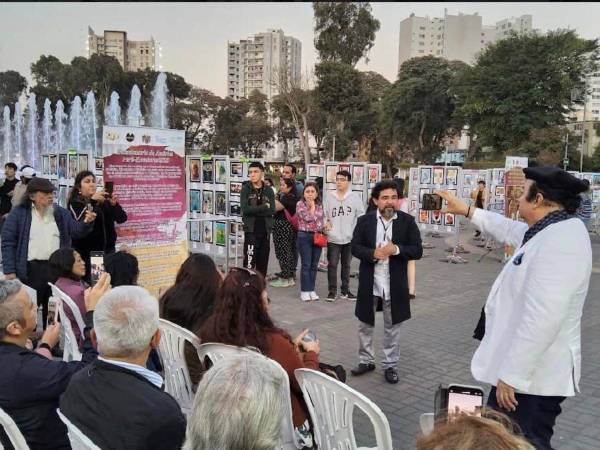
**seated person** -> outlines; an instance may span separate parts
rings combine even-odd
[[[179,269],[175,282],[163,295],[160,300],[161,317],[174,323],[194,333],[200,329],[206,319],[212,312],[217,291],[222,282],[222,274],[217,268],[213,260],[210,256],[201,253],[197,253],[188,257]],[[202,374],[202,366],[198,358],[195,348],[187,342],[185,348],[185,357],[192,383],[197,385]]]
[[[480,450],[484,449],[505,450],[536,450],[520,435],[517,425],[513,424],[507,416],[491,410],[483,411],[483,417],[471,415],[459,415],[453,421],[436,424],[434,431],[430,435],[417,438],[416,450]]]
[[[283,373],[273,367],[273,363],[263,356],[258,354],[228,358],[217,361],[203,377],[200,383],[188,421],[184,450],[272,450],[276,448],[280,438],[281,418],[285,413],[285,407],[281,393],[282,386],[285,382]]]
[[[307,407],[304,402],[302,392],[294,373],[296,368],[307,368],[319,370],[319,355],[320,349],[318,340],[313,342],[303,342],[302,339],[308,330],[299,335],[294,341],[287,332],[275,326],[268,312],[269,300],[267,294],[265,280],[261,274],[250,269],[233,267],[224,280],[217,297],[212,315],[206,321],[200,333],[201,342],[214,342],[228,344],[242,347],[251,346],[260,350],[263,354],[276,361],[286,370],[290,381],[293,422],[296,429],[298,442],[307,447],[312,447],[312,438],[308,421]],[[298,352],[299,348],[305,352]]]
[[[96,358],[97,354],[91,343],[89,330],[92,324],[94,310],[99,299],[110,287],[110,276],[104,275],[96,286],[87,292],[85,300],[87,313],[84,317],[86,324],[85,339],[82,351],[83,356],[81,361],[64,362],[52,360],[50,352],[60,339],[60,324],[49,325],[40,341],[40,350],[33,352],[25,348],[27,340],[36,328],[37,314],[37,307],[18,280],[0,280],[0,407],[15,421],[31,450],[64,449],[70,448],[66,428],[56,413],[59,403],[59,397],[64,393],[72,376]],[[13,447],[3,440],[1,444],[8,448]]]
[[[105,269],[111,276],[112,287],[115,287],[128,285],[133,286],[137,285],[139,273],[139,267],[137,258],[132,254],[123,250],[115,253],[105,255]]]
[[[49,259],[50,271],[50,282],[54,284],[74,301],[83,317],[86,313],[84,298],[84,291],[90,286],[82,279],[85,275],[85,263],[77,251],[70,248],[62,248],[53,252]],[[79,327],[70,308],[65,305],[64,310],[71,323],[73,331],[80,345],[83,341]]]
[[[135,286],[119,286],[106,294],[96,308],[93,333],[100,356],[87,369],[74,376],[60,401],[60,409],[65,416],[98,446],[103,449],[179,449],[183,443],[185,432],[185,419],[177,402],[168,394],[163,391],[163,378],[144,367],[151,349],[157,348],[160,339],[158,303],[145,289]]]

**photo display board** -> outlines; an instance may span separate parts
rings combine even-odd
[[[55,153],[43,154],[41,157],[42,166],[41,173],[38,172],[38,176],[48,179],[52,182],[56,189],[55,203],[62,207],[67,208],[67,199],[68,193],[74,184],[75,178],[80,171],[89,170],[95,174],[97,183],[97,190],[102,190],[104,185],[102,173],[103,171],[103,158],[99,157],[90,159],[90,154],[86,153],[78,153],[74,151],[70,151],[67,153]]]
[[[459,198],[468,203],[474,203],[474,201],[471,197],[471,193],[477,189],[479,181],[486,181],[486,190],[487,188],[487,171],[485,170],[463,169],[461,172],[462,182],[462,186],[459,192]],[[484,207],[488,206],[484,204]],[[488,196],[489,199],[489,193]]]
[[[496,212],[503,215],[505,214],[505,188],[506,190],[505,176],[506,170],[503,168],[494,168],[492,169],[487,169],[486,184],[488,188],[488,210]]]

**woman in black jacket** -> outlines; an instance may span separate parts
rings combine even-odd
[[[94,251],[101,251],[107,254],[115,252],[116,237],[115,222],[120,224],[126,222],[127,216],[123,209],[119,204],[115,195],[109,196],[104,190],[96,191],[96,177],[92,172],[86,170],[78,173],[69,196],[67,208],[76,220],[82,220],[85,214],[86,209],[91,208],[96,214],[93,231],[83,239],[73,240],[73,248],[77,250],[86,263],[86,282],[90,280],[90,253]]]
[[[295,183],[290,179],[281,178],[280,183],[280,190],[276,197],[276,213],[274,218],[273,233],[273,239],[276,256],[279,262],[281,269],[277,279],[271,281],[270,285],[274,287],[285,287],[294,286],[295,269],[297,257],[296,245],[297,233],[288,218],[292,216],[296,213],[296,206],[298,199],[295,193]]]

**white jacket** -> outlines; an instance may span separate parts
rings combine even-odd
[[[581,319],[583,306],[587,295],[592,267],[592,251],[588,233],[582,221],[576,218],[565,220],[548,226],[534,236],[521,248],[521,243],[528,226],[524,223],[511,220],[492,212],[476,209],[472,222],[486,234],[492,235],[496,241],[513,246],[516,250],[493,284],[485,306],[486,318],[485,335],[473,357],[471,368],[474,379],[494,385],[500,380],[515,388],[518,393],[545,396],[574,396],[580,379],[581,367]]]

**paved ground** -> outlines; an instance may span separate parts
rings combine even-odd
[[[322,361],[343,365],[348,371],[348,384],[375,402],[387,416],[391,429],[395,449],[412,449],[419,432],[418,418],[421,413],[433,411],[433,395],[439,383],[455,382],[477,384],[470,374],[470,361],[478,342],[470,337],[493,281],[502,268],[499,249],[477,262],[483,251],[468,240],[465,247],[473,252],[466,256],[469,264],[449,264],[440,262],[448,245],[443,239],[427,238],[437,248],[427,251],[430,255],[417,263],[417,299],[413,301],[412,312],[413,318],[404,324],[399,369],[400,381],[396,386],[386,383],[380,368],[361,377],[352,377],[348,370],[357,363],[357,322],[354,316],[354,303],[340,300],[333,304],[322,301],[302,303],[299,298],[299,288],[270,288],[272,312],[279,325],[295,335],[306,327],[313,329],[321,341]],[[597,450],[600,446],[600,308],[597,300],[600,295],[600,239],[593,237],[595,268],[583,317],[583,362],[581,394],[563,402],[563,413],[558,420],[553,441],[554,448],[564,450]],[[359,445],[374,444],[374,433],[362,414],[356,414],[356,431]],[[382,317],[379,312],[376,317],[376,347],[381,357]],[[327,294],[326,273],[318,273],[317,292],[323,297]],[[273,255],[269,270],[279,269]],[[351,290],[356,293],[357,279],[351,279]]]

